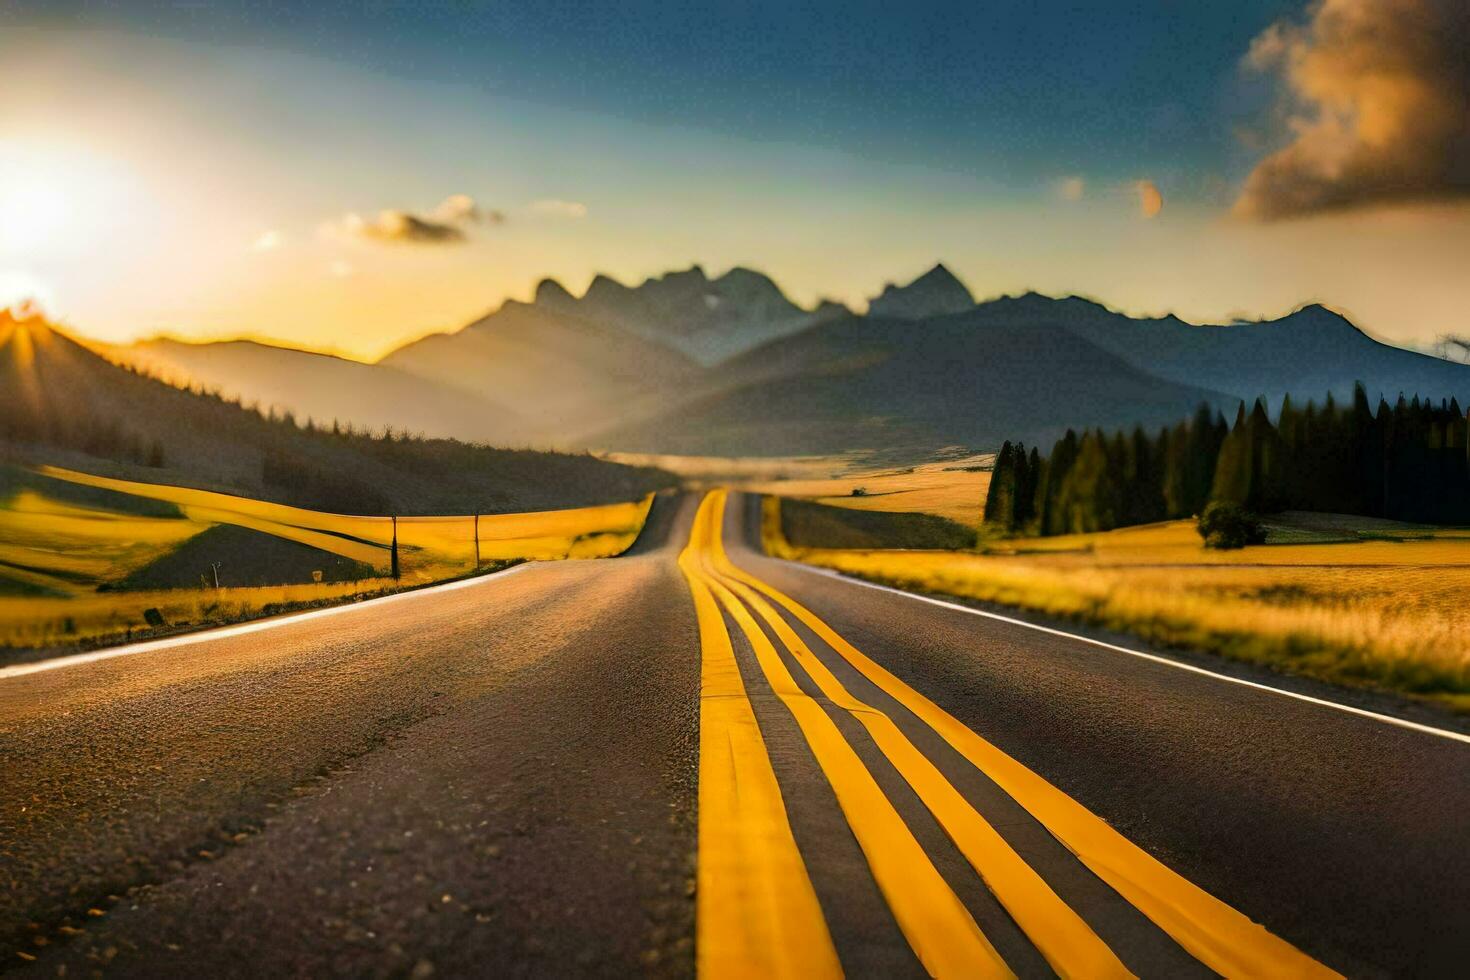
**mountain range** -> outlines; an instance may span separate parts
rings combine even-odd
[[[1043,442],[1069,427],[1155,425],[1174,421],[1204,400],[1229,413],[1241,399],[1349,397],[1360,380],[1373,396],[1455,397],[1470,405],[1470,367],[1380,343],[1323,305],[1309,305],[1277,320],[1196,326],[1174,317],[1132,318],[1082,297],[1005,296],[976,303],[970,290],[941,263],[909,283],[887,285],[861,315],[831,301],[803,309],[759,271],[738,267],[711,279],[699,265],[629,286],[599,275],[580,297],[547,278],[529,303],[511,301],[454,333],[433,335],[400,348],[373,365],[244,342],[200,344],[154,341],[116,350],[118,358],[167,370],[249,400],[307,415],[498,444],[719,455],[789,455],[880,449],[922,453],[949,446],[986,451],[1008,437]]]

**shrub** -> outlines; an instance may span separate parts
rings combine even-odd
[[[1199,517],[1197,527],[1206,547],[1216,549],[1237,549],[1252,544],[1261,544],[1265,542],[1265,533],[1256,516],[1235,503],[1216,501],[1208,504]]]

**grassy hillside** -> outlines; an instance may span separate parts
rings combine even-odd
[[[783,499],[780,511],[782,531],[788,541],[800,548],[885,549],[967,549],[975,543],[975,530],[964,525],[930,514],[851,509],[789,498]]]
[[[377,431],[386,426],[429,436],[514,445],[526,442],[527,422],[511,404],[494,398],[493,390],[474,393],[440,385],[385,365],[371,365],[337,357],[247,341],[192,343],[163,339],[110,349],[107,353],[161,378],[219,391],[227,398],[316,420],[329,427],[334,420]]]
[[[666,474],[577,455],[494,449],[453,441],[305,428],[291,417],[269,418],[213,395],[181,390],[111,363],[61,331],[34,319],[19,323],[0,312],[0,462],[47,463],[153,482],[214,489],[321,510],[357,514],[488,513],[547,509],[635,499],[672,482]]]
[[[800,498],[835,507],[891,513],[918,513],[939,516],[974,531],[980,525],[994,458],[992,454],[933,460],[904,467],[848,466],[822,473],[783,473],[774,479],[753,474],[725,479],[746,492],[777,495],[783,498]]]
[[[0,647],[38,647],[89,642],[207,623],[216,624],[300,606],[338,601],[494,569],[512,561],[608,557],[632,545],[645,521],[653,499],[530,513],[399,518],[343,516],[249,498],[162,484],[139,483],[45,467],[40,472],[0,466]],[[400,577],[390,578],[395,530]],[[149,624],[144,612],[161,609],[165,625]]]
[[[1034,325],[1023,328],[990,326],[970,312],[918,322],[849,317],[776,341],[729,361],[719,372],[731,387],[699,398],[649,421],[610,428],[596,439],[600,445],[627,451],[733,455],[821,454],[874,446],[907,447],[920,453],[957,445],[991,450],[1008,437],[1042,444],[1076,425],[1159,425],[1172,422],[1206,400],[1233,407],[1235,399],[1205,389],[1161,381],[1058,326]]]

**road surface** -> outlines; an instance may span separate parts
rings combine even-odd
[[[34,976],[335,975],[425,976],[730,975],[749,971],[797,976],[1048,975],[1459,975],[1470,960],[1470,744],[828,576],[759,555],[751,502],[720,496],[660,499],[634,552],[614,560],[533,564],[479,580],[0,679],[0,968]]]

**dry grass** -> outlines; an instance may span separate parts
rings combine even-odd
[[[993,457],[988,456],[931,462],[909,468],[857,470],[823,478],[804,477],[774,481],[752,481],[741,484],[739,488],[751,492],[807,499],[827,505],[874,511],[934,514],[972,528],[978,528],[992,473],[977,467],[990,463]],[[853,496],[855,489],[866,491],[863,495]]]
[[[769,552],[908,589],[953,595],[1022,608],[1135,634],[1153,643],[1223,655],[1342,684],[1375,687],[1438,701],[1470,712],[1470,538],[1458,532],[1443,532],[1418,540],[1258,546],[1228,553],[1204,550],[1190,522],[1174,522],[1101,534],[1006,542],[1008,553],[797,550],[779,538],[778,504],[768,497],[765,533]]]
[[[410,518],[398,521],[402,579],[210,590],[97,591],[172,551],[193,536],[217,524],[234,524],[304,544],[387,570],[393,523],[389,519],[327,514],[208,491],[112,479],[46,467],[43,476],[175,504],[182,516],[152,517],[62,502],[27,489],[0,503],[0,577],[30,595],[0,596],[0,647],[22,648],[92,641],[142,631],[145,609],[157,608],[170,625],[230,622],[285,608],[315,605],[443,580],[475,572],[474,517]],[[639,501],[565,510],[481,516],[479,520],[479,567],[494,569],[513,561],[597,558],[616,556],[635,542],[654,498]]]
[[[389,578],[343,583],[219,589],[179,589],[133,592],[108,592],[68,597],[0,597],[0,645],[17,649],[66,645],[147,634],[143,612],[156,607],[171,627],[227,624],[285,610],[325,604],[350,598],[366,598],[398,589],[405,585]]]
[[[0,579],[8,579],[33,588],[61,594],[81,594],[121,577],[165,554],[211,525],[196,520],[140,516],[99,507],[78,506],[52,499],[28,489],[0,504]]]

